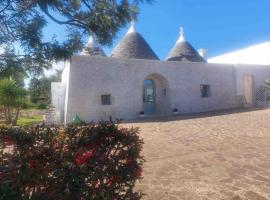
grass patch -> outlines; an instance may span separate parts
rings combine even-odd
[[[42,121],[43,123],[43,116],[41,115],[36,115],[38,116],[28,117],[20,117],[17,122],[17,125],[20,126],[29,126],[41,123]]]
[[[33,103],[29,101],[30,102],[26,102],[23,106],[23,109],[28,110],[36,109],[40,110],[47,109],[48,105],[49,104],[43,103]]]

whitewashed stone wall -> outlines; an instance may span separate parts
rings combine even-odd
[[[237,82],[235,66],[233,65],[210,64],[204,63],[189,63],[171,62],[147,60],[103,58],[99,57],[83,56],[74,56],[71,61],[69,71],[69,80],[67,85],[65,122],[69,123],[74,115],[78,114],[82,120],[87,121],[103,119],[108,119],[110,115],[115,118],[132,119],[137,118],[139,111],[143,110],[143,103],[142,99],[143,93],[143,81],[148,77],[154,74],[164,78],[168,84],[167,92],[169,96],[169,102],[164,103],[162,110],[167,110],[168,115],[173,108],[178,108],[180,114],[201,112],[238,107],[242,106],[239,95],[237,93]],[[200,84],[209,84],[211,88],[211,98],[202,98],[200,91]],[[101,106],[101,94],[112,94],[112,105],[108,106]]]
[[[61,121],[60,111],[55,108],[51,108],[47,110],[46,111],[44,117],[44,123],[47,124],[59,124],[63,121]]]
[[[54,108],[56,108],[56,110],[60,112],[60,118],[62,122],[64,119],[65,102],[66,94],[66,84],[61,82],[52,82],[51,85],[51,103]]]
[[[65,62],[65,67],[62,74],[62,78],[61,82],[66,85],[65,93],[64,110],[64,118],[63,122],[66,123],[67,121],[66,117],[67,117],[68,106],[68,102],[69,98],[68,97],[69,93],[69,89],[70,83],[69,85],[70,73],[70,64],[71,60]]]
[[[243,85],[244,81],[243,80],[244,76],[253,76],[254,82],[254,89],[255,91],[259,89],[260,87],[265,85],[265,81],[270,79],[270,66],[266,65],[235,65],[236,70],[237,84],[237,94],[239,95],[243,95],[244,90]]]

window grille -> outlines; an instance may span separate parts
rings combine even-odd
[[[210,85],[201,85],[200,88],[201,93],[201,97],[210,97],[211,93],[210,95]]]
[[[101,104],[104,105],[111,105],[111,95],[101,95]]]

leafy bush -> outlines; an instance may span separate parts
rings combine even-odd
[[[30,101],[31,100],[26,100],[28,101],[24,102],[23,106],[22,104],[22,109],[37,109],[39,105],[40,104],[35,104]]]
[[[37,108],[40,109],[47,109],[47,104],[41,103],[40,103]]]
[[[28,109],[29,107],[29,103],[26,101],[22,103],[22,109]]]
[[[97,124],[92,124],[70,125],[66,128],[54,126],[39,126],[25,130],[18,128],[12,128],[4,127],[0,128],[0,200],[26,200],[30,199],[35,200],[65,200],[82,200],[86,199],[97,200],[136,200],[141,198],[142,194],[133,191],[136,181],[142,178],[142,165],[144,161],[140,154],[143,142],[138,136],[138,128],[125,129],[112,122],[101,122]]]

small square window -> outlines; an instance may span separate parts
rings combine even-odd
[[[110,94],[108,95],[101,95],[101,104],[104,105],[111,105],[111,95]]]
[[[201,85],[200,88],[201,93],[201,97],[210,97],[211,93],[210,95],[210,85]]]

